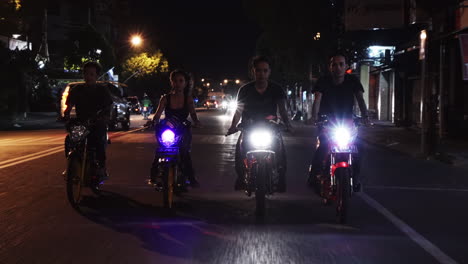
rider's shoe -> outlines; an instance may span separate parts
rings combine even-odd
[[[234,189],[237,191],[238,190],[244,190],[246,189],[246,185],[244,180],[241,178],[239,176],[236,180]]]
[[[99,178],[99,182],[101,182],[105,181],[109,179],[109,173],[108,175],[107,171],[105,167],[100,167],[96,169],[96,174]]]
[[[361,192],[362,188],[361,183],[355,183],[353,186],[353,192]]]
[[[190,187],[195,188],[199,188],[200,186],[200,185],[196,178],[194,177],[190,177],[189,182]]]
[[[284,180],[280,180],[278,183],[276,190],[276,192],[281,193],[287,192],[286,191],[286,182]]]

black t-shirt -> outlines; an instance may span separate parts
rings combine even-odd
[[[256,120],[263,119],[270,115],[276,116],[277,112],[278,102],[286,98],[284,90],[277,84],[269,82],[267,88],[263,94],[258,93],[255,87],[255,82],[251,82],[241,87],[238,93],[238,102],[244,105],[244,108],[242,116],[242,120],[251,119]]]
[[[96,84],[94,87],[90,87],[85,84],[78,84],[73,86],[69,92],[66,103],[68,105],[75,105],[75,107],[77,118],[85,120],[91,118],[95,117],[98,111],[104,109],[113,103],[110,93],[108,89],[105,85],[100,84]]]
[[[363,87],[359,80],[355,76],[346,74],[343,83],[338,85],[334,85],[331,76],[326,76],[319,78],[313,90],[314,92],[318,92],[322,93],[320,105],[319,115],[332,115],[338,117],[351,117],[353,113],[353,108],[355,100],[355,95],[359,92],[364,92]]]

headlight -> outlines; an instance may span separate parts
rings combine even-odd
[[[228,103],[225,101],[222,102],[222,107],[225,108],[228,106]]]
[[[86,127],[82,125],[77,125],[79,126],[75,126],[71,127],[70,132],[70,139],[75,143],[80,141],[86,137],[89,133]]]
[[[172,130],[168,129],[166,129],[161,135],[161,142],[164,146],[169,147],[175,143],[175,134]]]
[[[232,101],[230,102],[229,103],[229,109],[234,110],[238,109],[237,108],[237,101]]]
[[[339,146],[337,147],[344,148],[346,147],[352,142],[353,138],[353,137],[349,128],[341,126],[333,129],[332,134],[333,137],[332,138],[334,142]]]
[[[270,132],[268,131],[253,131],[251,135],[250,136],[250,142],[253,147],[257,149],[262,149],[270,147],[270,146],[272,142],[272,138],[273,138]]]

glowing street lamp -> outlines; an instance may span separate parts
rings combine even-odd
[[[140,37],[142,36],[137,35],[133,35],[135,36],[132,36],[130,42],[131,40],[131,44],[135,47],[137,47],[141,45],[143,41],[144,40]]]
[[[238,80],[237,78],[235,81],[236,84],[239,84],[240,82],[239,78]]]
[[[228,80],[226,79],[224,79],[224,84],[227,84],[228,82]]]

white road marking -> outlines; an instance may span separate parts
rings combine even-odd
[[[48,153],[52,151],[59,150],[63,150],[63,147],[59,146],[61,147],[55,147],[51,149],[44,150],[39,152],[37,152],[30,154],[14,158],[0,162],[0,165],[2,165],[13,162],[20,160],[29,158],[33,157],[37,155],[41,155],[45,153]]]
[[[3,169],[9,167],[29,161],[37,159],[54,154],[60,152],[64,151],[62,146],[58,146],[53,148],[38,152],[37,152],[19,157],[14,158],[0,162],[0,169]],[[143,129],[145,128],[139,128],[128,131],[126,131],[119,134],[126,134],[138,131]],[[111,134],[110,137],[111,138],[118,132]],[[26,138],[27,140],[32,139],[30,138]],[[39,140],[36,137],[35,141]],[[45,138],[49,138],[51,137],[47,137]],[[21,139],[24,140],[26,139]]]
[[[0,169],[2,169],[13,166],[19,164],[29,161],[37,159],[54,154],[59,152],[63,152],[63,147],[59,146],[61,147],[54,148],[51,152],[50,149],[48,152],[38,155],[38,153],[35,153],[33,154],[37,156],[33,156],[28,158],[21,157],[21,160],[4,165],[2,165],[1,164]]]
[[[415,187],[411,187],[391,186],[367,186],[366,184],[365,188],[368,189],[374,189],[393,190],[400,190],[419,191],[433,191],[452,192],[468,192],[468,189],[447,188],[443,188]]]
[[[457,262],[449,256],[444,253],[440,249],[425,238],[400,219],[394,215],[387,209],[371,197],[364,193],[358,193],[358,196],[366,202],[370,206],[376,210],[380,213],[396,226],[399,230],[405,234],[412,240],[441,263],[444,264],[457,264]]]

